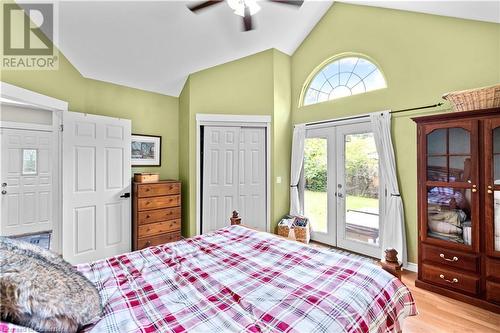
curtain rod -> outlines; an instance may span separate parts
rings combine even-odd
[[[369,117],[369,114],[363,114],[363,115],[334,119],[316,122],[311,123],[307,123],[306,126],[319,125],[324,124],[341,121],[350,120],[360,119],[364,118]],[[417,107],[410,108],[391,111],[390,112],[391,114],[395,114],[405,112],[430,108],[438,107],[444,104],[443,102],[440,102],[436,104]]]

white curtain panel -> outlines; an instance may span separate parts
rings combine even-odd
[[[301,206],[301,198],[303,195],[299,187],[300,179],[303,166],[304,154],[305,128],[305,124],[299,124],[294,127],[292,145],[291,168],[290,198],[290,215],[301,215],[303,214]]]
[[[399,254],[398,256],[405,266],[407,263],[407,252],[405,228],[404,211],[403,203],[399,191],[396,169],[396,165],[391,135],[391,115],[389,111],[384,111],[370,114],[370,118],[373,130],[376,146],[380,161],[380,170],[387,190],[387,194],[385,202],[385,211],[381,238],[382,260],[385,256],[384,251],[388,248],[395,248]]]

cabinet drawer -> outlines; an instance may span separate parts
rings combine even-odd
[[[480,257],[476,255],[464,253],[459,251],[451,250],[446,249],[424,244],[422,244],[422,260],[427,262],[428,261],[442,265],[444,265],[455,268],[468,271],[475,273],[479,273],[480,263]]]
[[[149,211],[138,212],[137,222],[140,225],[156,222],[177,219],[181,217],[181,207],[171,208],[161,209]]]
[[[180,205],[181,199],[180,195],[173,195],[169,196],[164,196],[148,198],[142,198],[138,199],[138,209],[139,211],[155,209],[175,207]]]
[[[180,232],[174,232],[172,233],[164,234],[152,237],[146,238],[140,238],[137,240],[138,250],[143,249],[150,246],[155,246],[171,242],[175,242],[176,241],[181,240],[181,236]]]
[[[451,289],[469,293],[470,294],[477,294],[479,290],[480,280],[479,278],[465,273],[460,273],[456,271],[445,269],[440,267],[424,264],[422,266],[423,271],[422,274],[423,279],[429,282]]]
[[[491,302],[495,302],[500,304],[500,283],[498,283],[490,281],[486,281],[486,299]]]
[[[486,266],[486,277],[489,278],[493,278],[500,279],[500,259],[498,259],[486,258],[486,262],[485,260]]]
[[[138,185],[138,198],[145,197],[160,196],[180,194],[180,183],[162,183],[160,184],[144,184]]]
[[[165,221],[138,226],[138,237],[140,238],[157,235],[163,233],[176,231],[180,231],[181,225],[181,219]]]

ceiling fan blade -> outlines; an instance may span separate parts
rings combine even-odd
[[[268,1],[282,4],[291,5],[299,7],[304,3],[304,0],[268,0]]]
[[[223,2],[223,0],[209,0],[211,1],[206,1],[193,6],[188,6],[189,9],[193,12],[215,5]]]
[[[250,13],[250,10],[248,6],[245,6],[244,12],[243,23],[244,27],[244,31],[249,31],[253,29],[252,21],[252,17]]]

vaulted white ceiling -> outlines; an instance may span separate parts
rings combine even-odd
[[[59,8],[59,42],[61,51],[80,72],[83,76],[174,96],[179,96],[187,76],[191,73],[246,56],[271,48],[275,48],[291,55],[331,5],[332,1],[316,1],[306,2],[300,9],[290,6],[266,2],[260,3],[262,9],[254,17],[255,31],[241,32],[242,20],[224,2],[195,14],[186,8],[187,1],[128,2],[61,2]]]
[[[287,54],[292,54],[305,38],[332,4],[333,0],[306,1],[301,8],[260,1],[261,9],[254,17],[255,31],[241,32],[242,21],[225,3],[210,8],[195,14],[186,8],[187,1],[65,1],[59,2],[59,39],[57,43],[62,52],[84,77],[105,81],[168,95],[178,96],[189,74],[271,48],[275,48]],[[361,4],[496,22],[500,22],[500,8],[497,1],[481,2],[408,1],[404,2],[382,1],[362,1]]]

